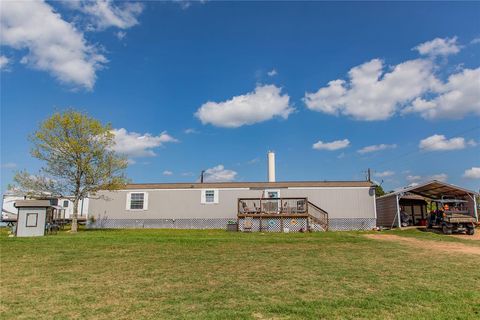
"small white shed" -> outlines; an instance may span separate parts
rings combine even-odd
[[[17,221],[17,225],[15,233],[16,237],[22,237],[45,236],[45,229],[48,211],[52,209],[51,205],[49,200],[20,200],[15,202],[15,206],[18,210]]]

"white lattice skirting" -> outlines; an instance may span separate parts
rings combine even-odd
[[[376,218],[333,218],[329,220],[329,231],[337,231],[358,230],[371,230],[376,227]]]
[[[228,218],[211,218],[209,219],[193,218],[191,219],[100,219],[92,223],[88,222],[87,227],[96,229],[105,228],[138,228],[181,229],[226,229],[228,221],[236,221],[236,219]],[[250,219],[251,231],[276,232],[283,232],[282,228],[288,228],[290,232],[296,232],[307,229],[307,218],[301,218],[293,219],[283,218],[283,225],[279,218],[274,218],[270,219],[262,219],[262,224],[260,227],[260,219]],[[329,220],[329,231],[370,230],[376,226],[376,218],[334,218]],[[239,230],[244,232],[246,219],[239,219]],[[324,231],[320,225],[312,224],[313,231]]]
[[[206,219],[195,218],[191,219],[100,219],[92,223],[88,223],[87,228],[143,228],[176,229],[226,229],[228,221],[236,221],[236,219],[226,218],[216,218]]]
[[[267,218],[263,219],[255,218],[240,218],[239,221],[239,231],[266,232],[283,232],[284,228],[288,228],[289,232],[298,232],[303,229],[305,232],[307,229],[307,218],[283,218],[283,222],[281,218]],[[316,232],[318,228],[313,227]]]

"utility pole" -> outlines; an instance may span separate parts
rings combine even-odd
[[[201,173],[200,182],[203,183],[204,183],[204,176],[205,170],[202,170]]]
[[[372,169],[368,168],[367,173],[367,181],[371,181],[371,170]]]

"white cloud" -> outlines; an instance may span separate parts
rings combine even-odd
[[[179,4],[181,8],[181,9],[186,10],[186,9],[190,8],[193,3],[198,4],[204,4],[209,0],[173,0],[173,2]]]
[[[452,38],[436,38],[430,41],[425,42],[417,46],[413,49],[417,51],[422,55],[435,56],[445,56],[458,53],[461,48],[457,42],[457,36]]]
[[[193,128],[188,128],[184,130],[184,133],[187,134],[197,134],[200,132]]]
[[[99,54],[96,47],[87,43],[82,33],[71,24],[65,21],[48,3],[38,1],[2,1],[0,13],[0,42],[15,49],[22,50],[28,50],[28,54],[21,60],[36,69],[47,71],[61,82],[90,89],[94,86],[96,78],[96,72],[107,60],[103,55]]]
[[[320,150],[325,150],[332,151],[342,149],[347,147],[350,145],[350,141],[348,139],[344,139],[342,140],[338,140],[330,142],[324,142],[319,140],[319,141],[313,144],[313,149]]]
[[[166,176],[170,176],[173,175],[173,172],[168,170],[164,170],[162,174]]]
[[[419,175],[408,175],[406,178],[406,180],[411,182],[415,181],[419,181],[423,178]]]
[[[405,113],[416,112],[426,119],[446,118],[451,119],[459,119],[470,113],[480,115],[480,68],[475,69],[465,69],[458,73],[449,76],[448,81],[437,89],[438,94],[429,99],[420,97],[416,98],[409,107],[404,110]]]
[[[468,146],[474,147],[478,145],[478,144],[475,140],[471,139],[466,142]]]
[[[395,144],[380,144],[378,145],[373,145],[367,146],[357,151],[358,153],[362,154],[374,152],[383,150],[396,148],[398,146]]]
[[[429,176],[427,180],[436,180],[444,182],[447,181],[448,177],[448,175],[444,173],[440,173],[442,174],[438,174],[430,176]]]
[[[480,179],[480,167],[472,167],[472,168],[465,170],[464,174],[462,175],[466,178],[475,179]]]
[[[445,118],[450,119],[460,119],[469,114],[480,115],[480,68],[474,69],[467,69],[460,65],[453,74],[449,75],[446,81],[441,81],[436,75],[444,66],[430,57],[457,53],[460,49],[456,37],[442,39],[438,38],[415,47],[420,54],[429,56],[419,59],[406,61],[388,69],[380,59],[375,59],[350,69],[347,80],[339,79],[330,81],[327,86],[321,88],[316,92],[306,93],[303,100],[309,109],[333,115],[346,115],[358,120],[385,120],[397,114],[417,113],[427,119]]]
[[[390,71],[386,71],[383,62],[377,58],[349,70],[349,81],[337,79],[329,82],[327,87],[320,88],[316,93],[305,93],[304,101],[310,110],[322,112],[329,114],[350,116],[358,120],[384,120],[390,118],[402,107],[417,97],[438,86],[438,82],[433,73],[434,67],[432,61],[420,59],[407,61],[397,65]]]
[[[115,136],[115,146],[113,149],[118,153],[123,154],[129,157],[148,157],[155,156],[156,154],[153,149],[157,148],[166,143],[177,142],[179,141],[163,131],[159,136],[154,136],[148,133],[144,134],[140,134],[135,132],[129,132],[123,128],[118,129],[113,129],[112,132]]]
[[[419,148],[428,151],[442,151],[455,150],[464,149],[466,146],[465,138],[461,137],[457,137],[448,139],[443,135],[436,134],[431,136],[420,141]]]
[[[471,44],[479,44],[480,42],[480,37],[478,37],[473,39],[472,39],[470,43]]]
[[[207,102],[200,107],[194,115],[201,120],[202,124],[211,124],[218,127],[235,128],[245,125],[250,125],[269,120],[275,117],[280,117],[286,119],[295,109],[289,105],[290,98],[287,94],[281,95],[281,89],[273,85],[266,85],[262,86],[257,86],[254,91],[243,95],[235,96],[229,100],[222,102]]]
[[[388,171],[378,172],[374,174],[376,177],[380,177],[380,178],[393,176],[395,173],[394,171],[386,170]]]
[[[223,165],[220,164],[212,168],[206,170],[204,174],[204,182],[227,182],[235,180],[237,173],[236,171],[225,169]]]
[[[122,31],[119,31],[115,33],[115,35],[119,40],[123,40],[126,36],[126,32]]]
[[[17,164],[12,162],[8,162],[6,163],[2,163],[0,167],[4,169],[13,169],[17,167]]]
[[[111,0],[97,0],[93,1],[87,0],[89,1],[79,1],[67,2],[67,5],[80,11],[85,14],[90,24],[88,29],[93,30],[103,30],[110,27],[114,27],[122,29],[126,29],[134,26],[139,23],[137,18],[143,12],[143,5],[138,2],[115,2]]]
[[[268,72],[267,73],[268,76],[272,77],[277,75],[279,73],[275,70],[277,69],[273,69]]]
[[[436,180],[444,182],[448,179],[448,175],[444,173],[439,173],[441,174],[436,174],[428,176],[412,175],[408,175],[406,178],[407,181],[412,182],[410,185],[418,185],[420,181],[425,181]]]
[[[1,55],[0,58],[0,70],[5,70],[7,68],[10,61],[11,60],[7,57],[3,55]]]

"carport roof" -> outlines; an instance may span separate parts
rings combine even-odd
[[[406,193],[410,193],[422,196],[427,198],[434,199],[440,199],[444,196],[465,196],[466,194],[477,195],[479,194],[473,191],[450,184],[436,180],[432,180],[418,185],[405,188],[383,196],[384,197]]]

